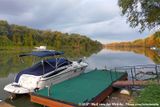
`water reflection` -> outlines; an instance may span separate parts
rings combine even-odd
[[[144,55],[149,58],[156,64],[160,64],[160,56],[158,51],[151,50],[148,48],[136,48],[122,47],[117,47],[119,48],[115,47],[107,47],[107,49],[109,49],[113,51],[118,51],[129,52],[133,52],[137,54],[141,54]]]
[[[6,77],[11,73],[16,73],[23,69],[28,67],[32,65],[33,64],[33,60],[35,60],[35,59],[35,57],[24,57],[23,59],[25,63],[22,63],[19,57],[17,56],[20,54],[28,52],[31,52],[32,49],[26,49],[24,50],[1,50],[0,53],[0,77]],[[59,49],[59,50],[64,52],[65,54],[61,57],[67,57],[69,59],[74,60],[78,60],[79,58],[88,57],[94,53],[97,53],[99,50],[100,49],[87,51],[86,50],[80,49],[66,48],[68,49]],[[39,60],[37,59],[36,59],[37,62]]]
[[[154,64],[154,62],[147,57],[143,55],[139,54],[135,54],[134,52],[125,51],[113,50],[108,49],[104,49],[102,50],[97,54],[95,54],[91,55],[88,59],[87,57],[87,61],[89,64],[88,69],[94,69],[96,67],[101,69],[106,67],[105,66],[109,69],[111,69],[115,67],[124,66],[140,65],[145,64]]]

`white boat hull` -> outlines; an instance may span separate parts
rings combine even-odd
[[[63,73],[59,75],[53,76],[53,77],[48,79],[42,78],[38,85],[38,88],[41,89],[47,86],[50,86],[61,82],[68,79],[75,77],[79,75],[83,72],[84,72],[85,68],[84,67],[81,71],[81,68],[79,69],[76,70],[76,69],[66,72]]]
[[[21,86],[15,86],[13,85],[17,83],[10,83],[12,84],[7,84],[9,85],[5,86],[4,90],[11,93],[16,94],[25,94],[30,92],[32,91]]]
[[[73,66],[74,64],[63,71],[63,72],[57,74],[49,77],[45,77],[45,75],[41,76],[37,76],[25,74],[23,74],[20,78],[19,82],[17,83],[14,82],[5,86],[4,89],[5,91],[16,94],[24,94],[36,91],[37,89],[41,89],[45,87],[49,87],[50,86],[61,82],[68,79],[75,77],[79,75],[83,72],[84,72],[84,71],[87,66],[88,65],[84,63],[84,64],[80,65],[82,66]],[[76,65],[76,62],[75,64]]]

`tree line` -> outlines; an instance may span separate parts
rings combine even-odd
[[[160,48],[160,31],[155,32],[153,35],[151,35],[148,37],[144,39],[138,39],[133,41],[123,42],[118,42],[107,44],[106,47],[146,47],[144,48],[156,47]]]
[[[50,46],[56,49],[58,49],[66,47],[79,48],[92,49],[101,48],[102,46],[100,42],[92,40],[84,35],[77,34],[73,33],[72,34],[59,32],[60,31],[43,30],[33,29],[25,26],[21,26],[13,24],[8,24],[8,22],[3,20],[0,20],[0,45],[1,47],[12,46],[28,46],[30,47],[43,45]]]

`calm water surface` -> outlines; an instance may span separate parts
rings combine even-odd
[[[103,68],[106,66],[107,68],[111,68],[119,66],[134,65],[149,64],[153,64],[157,63],[157,65],[160,61],[160,58],[157,53],[150,50],[138,49],[102,49],[102,50],[98,52],[85,55],[80,55],[79,57],[85,56],[87,57],[86,60],[87,61],[89,65],[87,69],[86,68],[86,72],[96,68],[102,69]],[[26,63],[21,63],[17,56],[17,55],[22,52],[4,51],[0,51],[0,99],[5,99],[9,96],[8,95],[7,93],[3,91],[4,86],[9,83],[13,81],[17,73],[18,72],[24,68],[28,67],[28,66],[32,65],[32,58],[25,59]],[[39,105],[33,104],[29,102],[29,97],[23,96],[22,96],[13,101],[6,100],[17,107],[42,107]]]

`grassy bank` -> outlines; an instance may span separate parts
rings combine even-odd
[[[142,104],[142,103],[149,104],[159,104],[160,107],[160,85],[152,84],[144,88],[144,90],[141,90],[139,96],[134,99],[135,103]]]

